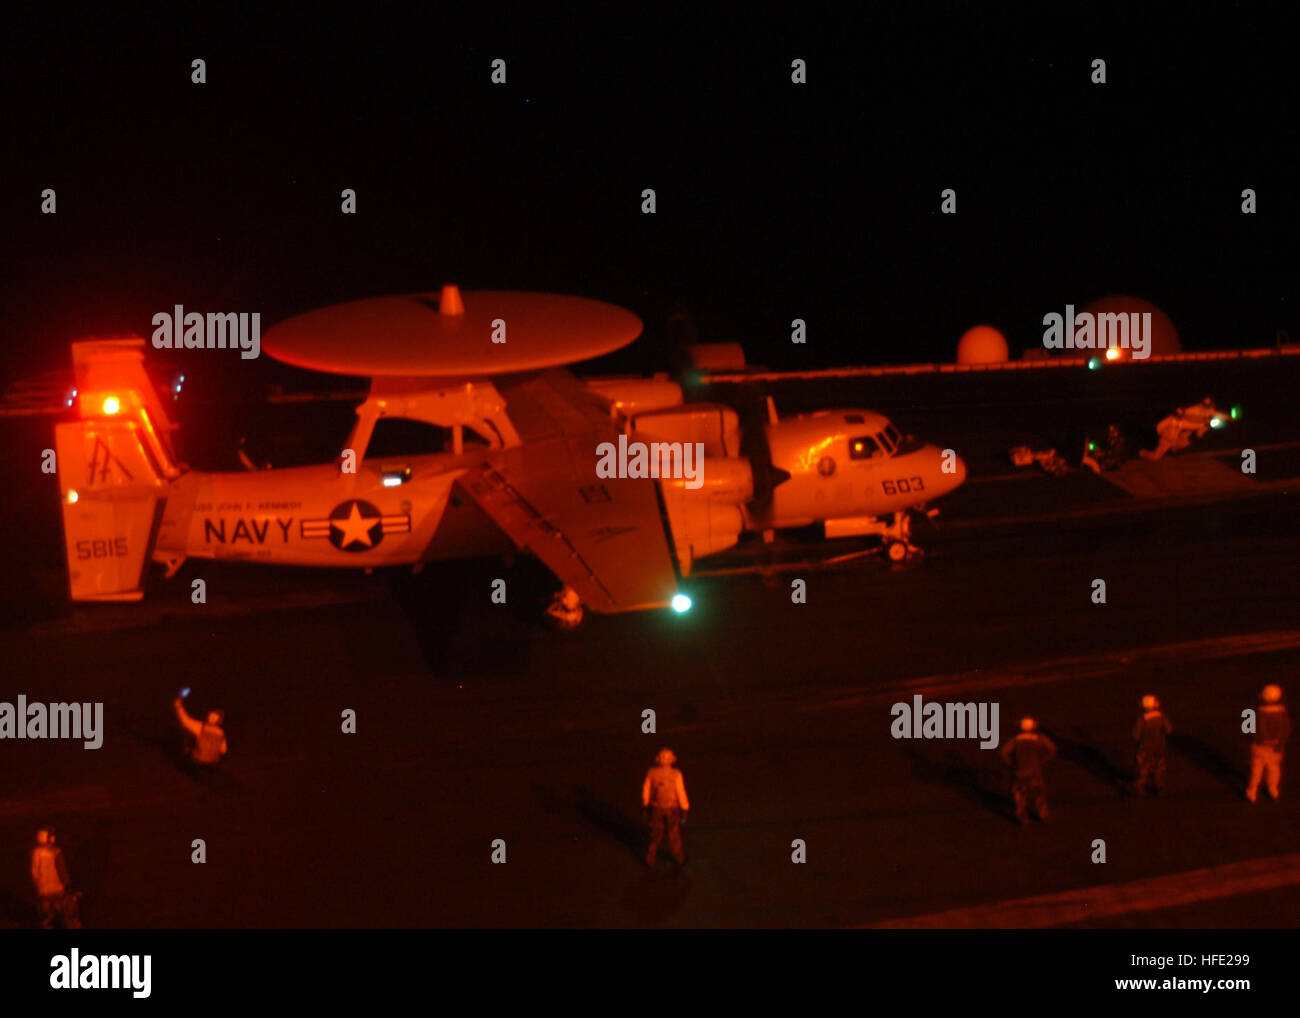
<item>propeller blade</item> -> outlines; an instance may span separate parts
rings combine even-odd
[[[791,475],[773,464],[767,437],[768,409],[765,396],[757,383],[745,383],[737,387],[735,406],[741,425],[741,455],[750,460],[753,476],[753,495],[750,505],[755,516],[763,517],[770,511],[773,491],[777,485],[789,479]]]

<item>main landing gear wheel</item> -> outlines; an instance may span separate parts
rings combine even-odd
[[[555,594],[550,604],[544,612],[543,621],[551,628],[558,631],[571,631],[577,629],[585,619],[585,609],[576,591],[566,586]]]
[[[894,563],[900,563],[909,557],[910,550],[906,542],[894,540],[886,542],[886,555],[889,560]]]

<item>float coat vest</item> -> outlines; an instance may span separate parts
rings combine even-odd
[[[1281,751],[1290,734],[1290,725],[1288,713],[1284,704],[1261,704],[1257,716],[1257,731],[1254,738],[1254,744],[1268,747]]]
[[[68,881],[66,869],[64,865],[61,851],[57,846],[39,845],[32,850],[31,865],[32,876],[38,895],[43,897],[60,895],[66,893]]]
[[[1145,754],[1157,755],[1164,752],[1166,747],[1166,737],[1173,728],[1162,712],[1156,710],[1147,712],[1136,723],[1134,729],[1134,738],[1138,745],[1138,752]]]
[[[684,811],[689,810],[689,802],[687,798],[681,771],[671,766],[658,765],[649,769],[643,784],[643,805],[659,809],[668,809],[679,808]]]
[[[204,723],[198,735],[193,756],[199,763],[214,764],[220,761],[222,755],[225,751],[226,742],[223,730],[218,726]]]

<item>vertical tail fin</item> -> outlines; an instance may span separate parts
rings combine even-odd
[[[56,425],[56,448],[71,596],[79,601],[120,601],[141,599],[144,574],[162,518],[169,480],[180,475],[170,440],[171,423],[144,369],[144,339],[89,340],[72,344],[80,420]]]

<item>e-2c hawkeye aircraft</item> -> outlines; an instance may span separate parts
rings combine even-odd
[[[162,563],[171,578],[188,557],[323,567],[419,566],[432,560],[523,551],[542,561],[560,582],[551,613],[563,626],[577,625],[584,607],[607,613],[690,605],[680,586],[699,560],[735,546],[743,533],[824,524],[827,537],[879,535],[893,560],[910,552],[908,511],[961,485],[967,470],[955,453],[902,436],[885,417],[867,410],[835,410],[779,419],[768,401],[768,419],[747,423],[749,456],[741,455],[741,416],[728,405],[684,402],[681,387],[664,376],[581,381],[561,367],[624,347],[641,334],[641,320],[623,308],[580,297],[509,291],[465,292],[449,285],[439,292],[355,301],[296,316],[267,331],[261,348],[286,364],[372,380],[344,449],[333,464],[210,474],[187,469],[174,454],[171,422],[145,371],[143,338],[92,340],[72,344],[79,420],[57,424],[56,441],[71,597],[79,602],[140,600],[148,562]],[[419,454],[391,455],[380,437],[420,432]],[[643,442],[655,453],[652,470],[626,451]],[[704,454],[689,476],[677,468],[696,449]],[[626,468],[611,471],[613,448]]]

